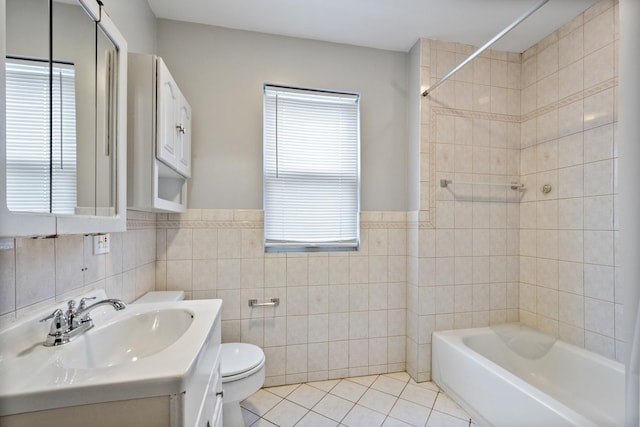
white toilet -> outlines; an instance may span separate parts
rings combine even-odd
[[[263,386],[265,378],[265,358],[263,350],[257,346],[245,343],[223,343],[221,347],[221,372],[223,388],[223,427],[241,427],[245,426],[240,406],[240,402],[254,393]],[[168,291],[166,292],[149,292],[134,302],[139,303],[147,303],[184,300],[184,291]]]
[[[243,343],[223,343],[221,350],[221,369],[223,392],[223,427],[241,427],[245,426],[240,406],[240,402],[253,394],[263,386],[265,378],[265,358],[263,350],[255,345]]]

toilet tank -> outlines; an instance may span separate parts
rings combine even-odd
[[[147,293],[138,299],[133,302],[136,303],[154,303],[176,301],[184,300],[184,291],[153,291]]]

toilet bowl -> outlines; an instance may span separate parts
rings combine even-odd
[[[221,349],[221,370],[223,393],[223,427],[244,427],[244,420],[241,411],[240,402],[259,390],[264,385],[265,375],[265,358],[263,350],[255,345],[244,343],[223,343]]]
[[[223,427],[245,427],[240,405],[240,402],[259,390],[264,385],[265,375],[265,358],[263,350],[257,346],[245,343],[222,343],[220,357],[223,394]],[[184,291],[175,291],[161,292],[148,292],[134,303],[148,303],[184,300]]]

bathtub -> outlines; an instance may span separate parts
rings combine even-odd
[[[507,324],[490,327],[434,332],[432,342],[432,380],[463,407],[480,426],[510,427],[514,426],[549,427],[573,426],[586,427],[624,426],[624,365],[583,349],[558,340],[520,324]]]

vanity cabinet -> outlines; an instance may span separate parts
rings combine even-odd
[[[162,58],[154,55],[142,54],[129,54],[128,82],[128,205],[130,209],[159,212],[185,212],[187,205],[187,180],[191,174],[191,107],[174,80]]]
[[[177,303],[133,304],[114,315],[110,308],[99,308],[91,313],[97,326],[70,343],[57,347],[45,347],[41,344],[50,326],[37,321],[55,308],[64,309],[64,304],[48,307],[0,332],[0,340],[4,345],[0,367],[3,382],[0,388],[0,427],[58,426],[73,427],[95,426],[110,427],[130,426],[143,427],[222,427],[223,407],[221,364],[221,300],[207,300],[190,300]],[[151,334],[148,323],[137,321],[157,311],[173,312],[185,309],[192,319],[180,336],[163,348],[146,347],[157,351],[149,355],[124,343],[93,347],[101,339],[117,339],[118,334],[104,333],[104,329],[124,321],[129,329],[142,328],[132,333],[134,339]],[[161,320],[151,326],[165,335],[175,333],[174,327]],[[107,297],[104,291],[100,290],[84,296],[96,296],[101,300]]]

